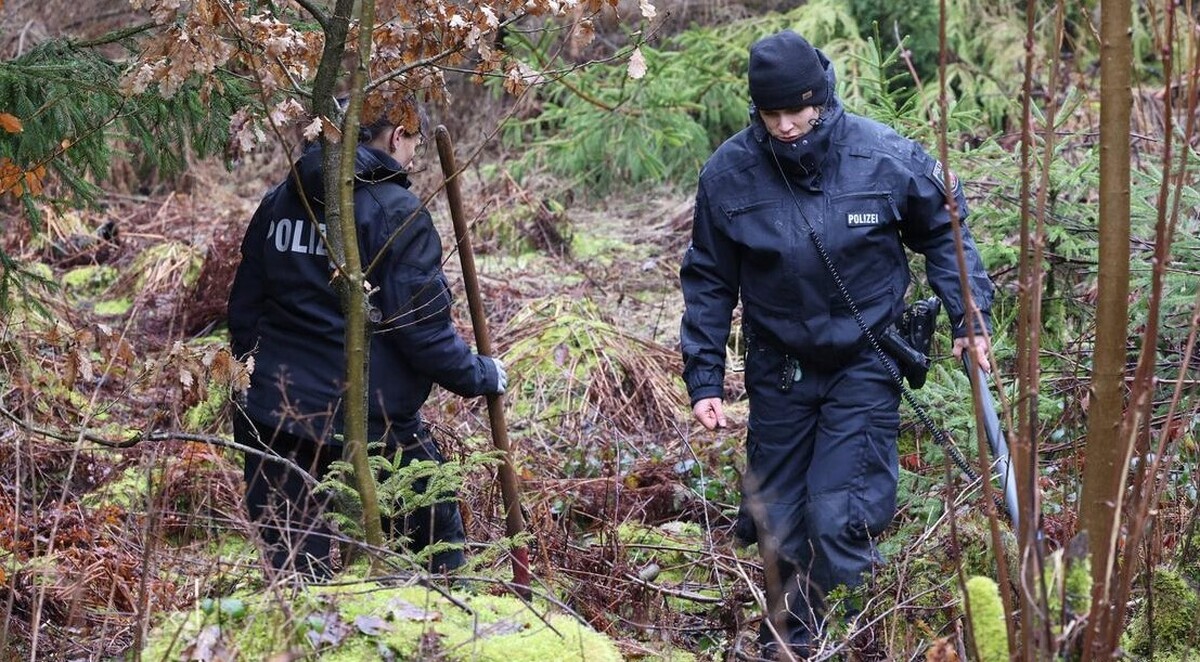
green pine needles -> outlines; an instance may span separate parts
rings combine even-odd
[[[250,102],[245,86],[230,77],[219,92],[203,96],[198,86],[186,87],[169,99],[155,93],[127,96],[120,91],[122,66],[90,49],[74,47],[70,42],[55,41],[42,44],[19,58],[0,63],[0,108],[20,119],[24,130],[0,139],[0,155],[28,171],[42,165],[62,183],[53,192],[53,198],[78,203],[90,203],[102,189],[114,160],[130,160],[147,171],[170,175],[183,168],[188,151],[202,157],[222,151],[228,138],[228,123],[218,119],[232,115],[235,109]],[[28,220],[37,224],[39,218],[36,214]]]
[[[438,503],[456,500],[467,476],[478,470],[494,467],[502,463],[502,452],[496,451],[471,453],[462,460],[450,460],[442,463],[426,460],[406,462],[401,453],[384,454],[384,444],[376,442],[370,445],[369,464],[377,477],[377,492],[380,516],[387,520],[398,520],[422,507],[431,507]],[[332,464],[329,472],[317,488],[333,494],[337,508],[326,514],[342,532],[358,539],[362,538],[361,498],[356,487],[353,466],[348,461],[337,461]],[[449,543],[438,543],[422,550],[415,560],[420,564],[449,547]],[[393,531],[393,538],[390,542],[399,551],[408,542],[401,531]]]
[[[785,13],[765,15],[712,27],[695,27],[664,39],[661,46],[640,45],[648,69],[643,79],[630,79],[624,66],[578,65],[549,54],[555,51],[554,31],[544,30],[537,41],[519,32],[509,37],[505,50],[539,70],[565,72],[538,90],[540,111],[535,117],[508,123],[501,135],[506,145],[524,150],[511,172],[515,175],[542,169],[593,195],[669,184],[691,186],[703,162],[722,141],[747,125],[749,101],[745,73],[749,45],[760,37],[788,28],[806,36],[835,62],[840,94],[848,108],[892,125],[930,145],[938,114],[938,84],[917,85],[901,55],[908,48],[916,71],[937,71],[937,34],[928,34],[928,11],[912,19],[922,26],[918,47],[909,44],[918,37],[901,31],[902,43],[892,47],[895,16],[879,16],[873,4],[849,0],[815,0]],[[994,74],[958,57],[949,68],[951,134],[977,134],[983,126],[998,131],[1013,119],[1020,76],[1012,75],[1012,60],[993,58],[983,42],[971,41],[947,46],[998,65]],[[1006,33],[1022,39],[1024,27],[1015,13],[1001,17],[1012,24]],[[1007,55],[1013,40],[997,41]]]
[[[0,63],[0,110],[21,122],[18,132],[0,132],[0,166],[10,172],[1,195],[19,200],[23,216],[35,234],[42,231],[42,205],[73,206],[94,204],[112,175],[113,163],[125,160],[146,176],[169,176],[182,170],[189,152],[201,157],[222,152],[228,139],[228,124],[223,118],[231,116],[236,108],[252,103],[245,85],[229,75],[219,91],[205,95],[197,85],[186,86],[170,99],[154,93],[126,96],[120,89],[122,65],[90,49],[59,40],[43,43],[20,57]],[[0,301],[7,302],[12,282],[22,277],[19,267],[7,256],[0,253]]]

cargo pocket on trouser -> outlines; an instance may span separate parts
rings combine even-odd
[[[861,461],[861,485],[852,498],[857,521],[853,523],[851,533],[862,539],[873,539],[883,533],[891,523],[896,511],[898,473],[897,438],[900,420],[899,411],[887,410],[877,410],[870,415],[869,442],[864,449]]]
[[[843,443],[855,445],[846,455],[844,464],[828,466],[830,472],[850,472],[841,476],[830,476],[829,484],[841,486],[811,495],[807,508],[808,531],[815,550],[813,580],[822,590],[827,591],[839,585],[857,586],[878,558],[874,541],[890,524],[896,508],[896,458],[895,444],[899,418],[897,412],[875,411],[870,414],[867,423]]]

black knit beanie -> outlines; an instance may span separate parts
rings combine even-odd
[[[824,105],[829,94],[825,71],[813,46],[795,32],[788,30],[763,38],[751,46],[749,59],[748,76],[750,95],[756,107],[761,110],[772,110]]]

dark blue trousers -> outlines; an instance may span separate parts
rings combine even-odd
[[[872,540],[886,529],[895,514],[898,470],[896,443],[899,424],[899,387],[891,378],[877,353],[868,347],[835,366],[807,366],[771,347],[751,345],[746,361],[745,377],[750,407],[747,441],[747,470],[743,478],[743,508],[752,515],[764,561],[769,617],[760,630],[760,642],[769,647],[787,645],[802,653],[820,631],[826,593],[838,586],[857,587],[878,557]]]
[[[332,576],[331,549],[336,536],[324,515],[330,504],[330,495],[310,488],[308,480],[288,465],[247,452],[244,467],[247,509],[265,544],[268,564],[279,570],[290,570],[311,578],[323,579]],[[289,459],[311,476],[319,480],[325,477],[334,461],[341,459],[342,447],[291,434],[248,419],[240,413],[234,413],[235,441],[251,448],[259,448]],[[444,494],[434,505],[416,508],[406,516],[383,520],[384,535],[403,534],[410,539],[409,551],[417,552],[436,542],[465,543],[465,533],[455,494]],[[427,431],[422,427],[420,432],[405,439],[388,439],[391,452],[400,452],[402,467],[415,460],[445,461]],[[426,568],[432,571],[445,572],[457,568],[466,561],[461,547],[434,554]],[[424,493],[428,481],[422,478],[414,484],[414,492]]]

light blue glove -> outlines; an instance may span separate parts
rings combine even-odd
[[[497,376],[497,381],[495,389],[492,392],[496,394],[504,394],[508,383],[508,377],[504,365],[498,358],[492,357],[484,357],[492,362]]]

